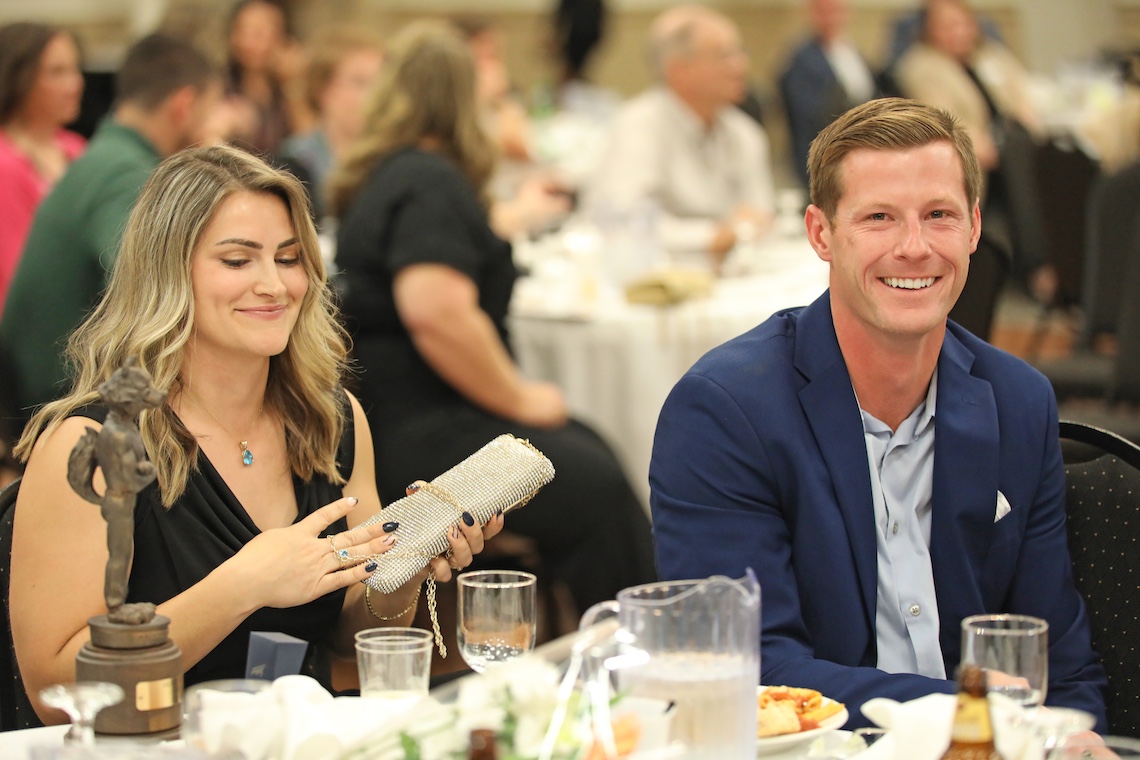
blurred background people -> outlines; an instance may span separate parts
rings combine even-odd
[[[469,45],[475,64],[477,78],[477,98],[486,120],[485,127],[495,141],[503,157],[509,160],[531,162],[534,157],[531,131],[526,107],[514,94],[504,57],[502,31],[488,19],[478,16],[458,16],[452,21]]]
[[[895,77],[903,95],[945,109],[961,119],[972,140],[980,164],[987,177],[983,214],[989,234],[1004,232],[1009,244],[1014,272],[1024,279],[1030,291],[1042,302],[1050,302],[1057,287],[1056,273],[1048,263],[1035,170],[1034,138],[1041,133],[1038,118],[1029,97],[1027,72],[1007,48],[982,36],[972,9],[962,0],[929,0],[926,7],[924,32],[921,41],[912,46],[896,66]]]
[[[923,0],[919,7],[897,17],[891,27],[890,38],[885,65],[885,69],[891,69],[909,50],[911,46],[922,39],[927,22],[926,17],[929,0]],[[1004,39],[996,23],[987,16],[979,16],[977,20],[981,33],[998,44],[1004,44]]]
[[[529,440],[553,461],[558,476],[526,506],[510,516],[511,531],[533,539],[550,573],[569,588],[578,612],[630,585],[654,579],[649,521],[613,454],[592,430],[568,418],[565,400],[557,385],[526,380],[511,357],[506,319],[516,274],[511,248],[489,225],[487,184],[495,168],[496,150],[479,117],[474,59],[459,35],[448,26],[423,22],[410,25],[393,38],[361,139],[333,181],[331,200],[339,221],[336,261],[341,270],[342,307],[353,341],[361,399],[370,419],[377,451],[377,478],[382,500],[398,499],[411,480],[434,477],[499,434],[508,432]]]
[[[0,27],[0,313],[37,206],[73,160],[83,152],[85,141],[81,136],[63,128],[78,118],[84,83],[76,40],[70,33],[58,27],[35,23],[15,23]]]
[[[847,0],[807,0],[806,4],[812,35],[793,52],[779,80],[780,91],[784,103],[792,145],[793,166],[799,179],[807,186],[807,155],[811,142],[819,132],[840,114],[879,95],[880,90],[870,66],[847,36],[850,9]]]
[[[717,266],[741,238],[756,238],[770,226],[774,204],[768,140],[761,126],[735,108],[744,95],[747,61],[736,25],[721,13],[701,6],[683,5],[664,11],[653,23],[650,33],[651,58],[660,83],[624,104],[615,117],[605,154],[589,189],[589,204],[626,211],[647,202],[659,210],[661,243],[669,252],[706,252]]]
[[[222,101],[222,77],[204,54],[181,39],[156,33],[138,41],[128,51],[115,80],[116,100],[111,116],[100,125],[84,155],[72,164],[37,211],[0,323],[0,344],[7,354],[15,411],[27,418],[35,407],[54,399],[67,390],[67,371],[62,354],[66,338],[97,302],[111,272],[126,219],[149,175],[162,158],[199,141]]]
[[[298,165],[303,171],[317,220],[325,217],[326,182],[335,165],[362,132],[366,104],[379,76],[383,59],[380,37],[361,27],[336,27],[326,31],[312,43],[305,93],[309,106],[317,116],[316,126],[310,131],[287,138],[282,144],[278,157],[289,166]]]
[[[557,70],[557,86],[554,103],[558,109],[602,120],[609,118],[620,103],[620,97],[614,92],[591,81],[587,69],[606,33],[609,15],[605,0],[558,0],[553,16],[552,29],[552,50]]]
[[[227,91],[239,113],[235,143],[263,157],[275,154],[285,136],[311,128],[313,117],[305,105],[301,83],[305,64],[303,51],[295,36],[288,7],[283,0],[239,0],[232,9],[228,26],[226,71]]]

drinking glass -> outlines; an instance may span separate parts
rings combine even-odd
[[[1001,614],[997,615],[977,615],[965,618],[962,622],[962,649],[961,662],[977,665],[989,671],[988,688],[990,693],[999,694],[1025,708],[1037,708],[1044,702],[1048,680],[1048,623],[1040,618],[1022,615]]]
[[[71,725],[65,737],[66,743],[90,747],[95,743],[94,725],[97,714],[104,708],[121,702],[124,697],[124,690],[117,684],[99,681],[89,681],[49,686],[39,692],[39,698],[45,705],[65,711],[71,720]]]
[[[536,577],[531,573],[515,571],[487,570],[461,574],[458,579],[458,641],[462,657],[475,672],[484,672],[487,668],[523,655],[534,648],[536,633]]]
[[[366,629],[355,634],[355,645],[361,694],[365,698],[385,700],[390,710],[413,705],[428,694],[433,639],[431,632],[416,628],[391,627]]]

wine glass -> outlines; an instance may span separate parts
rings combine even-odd
[[[65,737],[65,743],[91,747],[95,744],[94,724],[97,714],[104,708],[121,702],[124,697],[124,690],[117,684],[99,681],[89,681],[49,686],[39,691],[39,697],[43,704],[66,712],[71,720],[71,726]]]
[[[1000,695],[1023,708],[1035,709],[1044,703],[1048,680],[1048,623],[1040,618],[1023,615],[1001,614],[997,615],[977,615],[965,618],[962,622],[962,649],[961,662],[977,665],[988,671],[987,686],[990,693]]]
[[[520,656],[533,649],[536,635],[536,577],[531,573],[515,571],[487,570],[461,574],[458,579],[458,641],[462,657],[474,671],[482,673],[488,668]]]

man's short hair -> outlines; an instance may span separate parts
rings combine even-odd
[[[810,146],[808,161],[810,199],[832,222],[844,189],[842,185],[842,161],[851,151],[863,148],[875,150],[899,150],[919,147],[941,141],[949,142],[957,153],[963,172],[965,193],[971,210],[980,197],[982,185],[982,174],[969,135],[959,120],[943,109],[900,98],[884,98],[867,102],[848,111],[819,133]]]
[[[116,104],[130,103],[147,110],[154,110],[173,93],[186,86],[191,86],[202,92],[213,82],[220,80],[220,72],[205,54],[184,39],[163,33],[155,33],[142,38],[130,48],[116,77]]]

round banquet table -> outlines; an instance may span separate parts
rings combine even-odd
[[[783,238],[767,242],[752,255],[748,274],[717,279],[709,296],[667,306],[634,305],[615,294],[598,296],[587,303],[568,303],[564,296],[544,298],[540,283],[521,281],[509,320],[515,358],[528,378],[556,382],[564,391],[571,414],[590,425],[611,444],[644,505],[648,505],[648,471],[657,416],[670,390],[693,363],[709,350],[761,323],[778,310],[809,304],[827,288],[828,269],[803,238]]]

